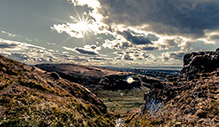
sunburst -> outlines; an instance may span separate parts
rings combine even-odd
[[[84,18],[84,15],[80,17],[79,14],[77,19],[76,19],[73,17],[70,18],[73,20],[74,24],[74,28],[73,29],[81,33],[82,33],[83,37],[85,35],[88,35],[88,32],[92,31],[91,30],[92,24],[92,20],[89,20],[88,17]]]

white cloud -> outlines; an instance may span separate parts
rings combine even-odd
[[[133,46],[130,42],[128,42],[125,40],[110,40],[106,39],[108,40],[104,40],[106,41],[101,45],[105,48],[114,49],[118,50],[122,49],[126,49],[130,47],[134,47]]]
[[[164,61],[171,61],[173,62],[176,61],[174,62],[178,61],[176,62],[182,61],[183,57],[187,52],[178,51],[174,52],[168,52],[162,53],[161,57],[162,61],[166,62]]]
[[[100,4],[98,0],[67,0],[70,1],[76,6],[85,6],[86,5],[91,8],[95,9],[96,8],[100,8]]]
[[[76,25],[72,24],[66,23],[68,24],[64,24],[52,25],[54,26],[50,28],[54,30],[55,30],[59,33],[61,33],[65,32],[71,36],[71,37],[82,38],[85,36],[83,35],[82,31],[78,31],[74,30],[75,26]]]
[[[95,45],[86,45],[83,47],[79,47],[71,48],[63,46],[63,47],[65,50],[77,52],[78,54],[91,55],[100,55],[98,51],[101,50],[101,47],[99,47]]]
[[[11,32],[1,31],[1,33],[5,34],[10,37],[16,37],[18,35],[14,34],[10,33]]]
[[[67,33],[69,36],[77,38],[84,38],[86,34],[90,32],[96,37],[100,37],[98,45],[102,43],[101,47],[96,48],[97,46],[86,45],[83,47],[74,47],[76,48],[62,47],[67,50],[76,52],[81,55],[90,56],[100,55],[99,50],[105,50],[112,59],[112,52],[119,51],[117,52],[122,54],[113,54],[113,55],[117,55],[114,61],[105,61],[109,64],[117,64],[121,59],[126,64],[127,60],[132,64],[137,65],[149,63],[158,65],[161,64],[175,64],[173,60],[177,60],[176,64],[179,65],[183,53],[194,50],[194,43],[198,41],[202,41],[206,43],[218,43],[219,34],[218,30],[212,31],[213,26],[219,25],[213,21],[210,23],[210,19],[218,20],[219,18],[210,15],[204,16],[205,12],[208,14],[212,13],[208,9],[209,6],[202,1],[193,1],[189,0],[183,1],[179,1],[180,5],[175,0],[169,0],[169,2],[156,0],[151,1],[149,0],[139,0],[135,1],[131,0],[122,1],[116,0],[68,0],[75,6],[82,6],[80,7],[90,8],[90,10],[83,13],[83,15],[76,17],[71,16],[72,22],[54,25],[51,28],[59,33]],[[205,2],[212,6],[214,10],[219,8],[212,3],[219,4],[216,0]],[[103,58],[93,58],[100,61]],[[191,17],[195,15],[197,19]],[[202,23],[207,24],[202,27]],[[92,58],[88,60],[91,62]],[[104,37],[101,38],[103,33]],[[202,12],[201,9],[205,9]],[[145,60],[147,62],[141,62]],[[194,12],[196,13],[189,13]]]

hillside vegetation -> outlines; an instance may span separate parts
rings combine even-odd
[[[6,126],[4,127],[15,126],[79,126],[114,126],[114,123],[112,119],[112,115],[109,114],[106,107],[103,102],[87,89],[84,87],[78,84],[70,82],[59,77],[59,75],[55,73],[46,73],[38,68],[20,63],[4,57],[0,56],[0,126]]]

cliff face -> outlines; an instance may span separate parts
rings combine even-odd
[[[188,54],[184,55],[184,66],[181,72],[181,75],[172,82],[168,82],[156,84],[152,84],[149,93],[145,94],[144,103],[141,116],[139,116],[137,120],[133,120],[132,124],[142,126],[157,126],[161,125],[172,126],[219,126],[219,78],[219,51],[213,52],[203,52]],[[131,121],[134,117],[127,117],[127,122]]]
[[[9,59],[4,57],[0,56],[0,126],[83,126],[114,126],[114,122],[111,121],[111,118],[107,111],[106,107],[103,102],[87,89],[79,84],[73,83],[61,78],[55,73],[47,73],[35,67],[26,65]]]

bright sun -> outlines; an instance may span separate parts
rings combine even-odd
[[[131,77],[129,77],[131,76],[127,77],[126,81],[128,84],[132,84],[135,80]]]
[[[87,21],[80,21],[77,23],[76,24],[78,27],[79,31],[82,31],[84,33],[88,31],[89,31],[89,25]]]
[[[83,37],[86,35],[88,35],[88,31],[89,33],[91,31],[92,23],[91,25],[91,20],[89,20],[87,16],[87,18],[84,18],[84,16],[80,17],[79,15],[78,18],[78,19],[73,18],[74,23],[75,22],[71,27],[71,29],[78,32],[78,36]]]

